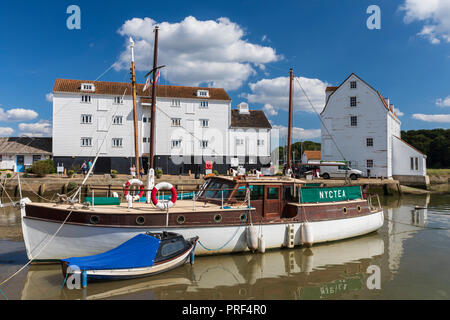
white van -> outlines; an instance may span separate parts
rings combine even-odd
[[[346,176],[353,180],[356,180],[362,176],[363,172],[359,170],[350,168],[349,166],[344,163],[340,162],[321,162],[320,167],[320,176],[325,179],[336,178],[345,178]]]

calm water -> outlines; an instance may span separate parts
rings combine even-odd
[[[61,287],[64,280],[59,266],[31,266],[0,288],[9,299],[224,299],[425,299],[450,299],[450,204],[450,194],[434,194],[423,196],[408,196],[384,199],[385,224],[378,232],[358,238],[325,245],[317,245],[310,249],[275,250],[260,254],[241,254],[210,257],[197,257],[194,266],[187,265],[163,274],[142,279],[99,283],[89,283],[87,288],[82,290],[71,290]],[[20,232],[20,217],[16,209],[0,209],[0,240],[0,263],[0,280],[5,279],[27,262]],[[377,283],[372,279],[378,275],[380,289],[369,289],[368,285]]]

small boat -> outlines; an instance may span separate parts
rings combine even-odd
[[[87,286],[87,280],[100,280],[129,279],[148,276],[168,271],[184,264],[190,259],[191,265],[194,260],[194,252],[198,237],[191,238],[187,240],[178,233],[164,232],[158,233],[150,233],[140,234],[113,249],[103,253],[91,256],[70,258],[61,260],[63,274],[66,279],[71,274],[80,274],[83,287]]]

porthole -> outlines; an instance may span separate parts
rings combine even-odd
[[[344,216],[346,213],[347,215],[348,210],[345,206],[343,209]]]
[[[98,224],[99,222],[99,217],[94,215],[95,216],[91,216],[90,219],[90,223],[93,224]]]
[[[222,220],[222,215],[218,214],[216,216],[215,214],[214,220],[216,223],[220,223]]]
[[[239,294],[239,295],[244,297],[247,296],[247,292],[248,293],[246,289],[245,288],[241,288],[241,290],[240,288],[238,292]]]
[[[244,213],[240,215],[240,220],[241,222],[245,222],[247,219],[247,215]]]
[[[179,217],[178,215],[177,222],[177,223],[181,225],[182,224],[184,224],[186,220],[184,216],[180,215]]]
[[[145,218],[141,216],[140,216],[136,218],[136,224],[141,225],[143,225],[145,222]]]
[[[357,206],[357,210],[359,214],[362,210],[361,207],[362,206]]]

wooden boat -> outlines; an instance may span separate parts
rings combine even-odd
[[[304,181],[298,179],[273,177],[215,177],[209,178],[195,199],[177,201],[174,207],[165,211],[144,203],[135,203],[131,209],[125,203],[115,206],[105,206],[85,207],[81,205],[44,203],[22,203],[22,225],[24,239],[29,259],[37,261],[53,260],[97,254],[112,249],[136,235],[146,231],[156,233],[166,230],[180,234],[185,238],[200,237],[201,241],[196,250],[196,255],[201,255],[249,251],[249,241],[263,238],[267,249],[298,246],[344,239],[367,234],[377,230],[383,225],[384,219],[383,210],[372,201],[372,196],[365,200],[358,186],[345,186],[333,188],[311,187]],[[310,193],[318,194],[318,198],[307,199]],[[318,199],[326,194],[335,198],[329,199]]]
[[[181,235],[167,232],[161,233],[150,233],[140,234],[136,236],[115,248],[106,252],[93,256],[69,258],[61,260],[63,274],[66,279],[69,274],[79,274],[84,288],[87,284],[87,280],[113,280],[128,279],[148,276],[157,274],[171,270],[186,263],[190,259],[193,264],[193,253],[199,237],[197,237],[185,240]]]

